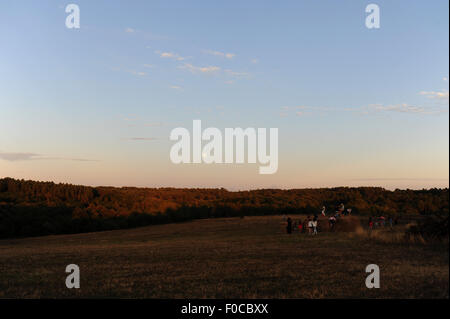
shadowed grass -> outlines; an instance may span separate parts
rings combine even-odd
[[[279,216],[200,220],[184,223],[152,226],[135,229],[82,234],[53,236],[0,241],[0,297],[40,298],[107,297],[134,298],[449,298],[448,244],[427,245],[415,243],[402,243],[368,239],[364,234],[332,232],[311,236],[295,232],[290,235],[285,234],[285,227]],[[372,263],[379,264],[381,271],[381,289],[367,289],[365,285],[365,267]],[[81,270],[81,289],[67,289],[65,285],[65,266],[73,263],[79,265]]]

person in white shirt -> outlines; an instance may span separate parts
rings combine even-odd
[[[309,234],[312,234],[313,232],[313,221],[311,220],[309,220],[308,225],[308,230]]]
[[[313,235],[317,235],[317,224],[318,224],[317,220],[313,220],[312,223],[313,231]]]

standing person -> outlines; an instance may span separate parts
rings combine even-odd
[[[307,220],[308,234],[312,234],[312,221],[309,215],[307,218]]]
[[[303,224],[301,219],[299,219],[298,224],[298,229],[299,233],[302,233],[303,228]]]
[[[317,235],[317,230],[318,220],[317,216],[315,216],[312,222],[313,231],[312,229],[313,235]]]
[[[292,221],[290,217],[288,217],[287,220],[287,234],[291,234],[292,232]]]
[[[369,227],[369,231],[372,231],[374,225],[372,217],[370,215],[368,223]]]
[[[302,229],[303,232],[307,232],[306,231],[308,227],[308,221],[306,218],[303,222]]]
[[[392,216],[389,216],[388,219],[389,225],[392,230],[393,227],[393,220]]]
[[[345,207],[343,203],[342,202],[339,206],[338,210],[340,214],[343,214],[345,209]]]
[[[313,220],[309,220],[308,225],[308,232],[311,236],[313,233]]]
[[[322,208],[321,214],[325,217],[326,215],[326,208],[324,205]]]

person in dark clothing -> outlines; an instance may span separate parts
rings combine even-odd
[[[308,224],[309,220],[308,219],[304,219],[303,223],[302,232],[306,232],[308,228]]]
[[[287,233],[290,234],[292,233],[292,221],[290,217],[288,217],[287,220]]]

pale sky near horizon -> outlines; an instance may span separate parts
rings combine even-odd
[[[449,187],[449,33],[448,1],[350,1],[168,1],[17,1],[0,2],[0,177],[9,177],[89,185],[172,187],[224,187],[228,189],[330,187],[339,186],[381,186],[387,188],[412,188]],[[258,175],[258,164],[173,164],[169,158],[171,129],[181,126],[191,130],[194,119],[201,119],[203,127],[279,128],[279,164],[277,174]],[[365,7],[370,3],[379,4],[381,16],[381,29],[367,29]],[[81,29],[67,29],[65,8],[70,2],[80,6]]]

